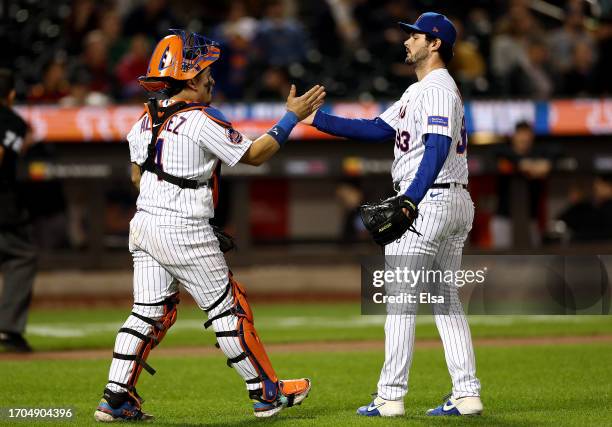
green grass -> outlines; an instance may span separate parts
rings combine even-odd
[[[360,305],[348,303],[320,304],[291,304],[275,305],[253,304],[257,328],[265,342],[272,343],[339,340],[350,341],[383,339],[383,316],[360,316]],[[33,346],[39,350],[91,348],[112,348],[116,332],[129,313],[129,307],[115,309],[36,310],[31,313],[27,335]],[[612,316],[489,316],[470,316],[471,331],[475,337],[497,337],[588,335],[612,334]],[[202,327],[206,316],[194,306],[183,304],[179,306],[178,320],[165,339],[164,346],[193,346],[212,345],[214,340],[213,334]],[[431,315],[418,317],[417,338],[437,338],[437,332]]]
[[[256,424],[297,426],[398,425],[473,425],[477,426],[592,425],[610,425],[612,421],[611,398],[612,368],[609,363],[612,344],[579,345],[477,348],[478,373],[483,385],[484,416],[475,418],[429,419],[422,414],[449,390],[449,380],[441,349],[416,350],[410,381],[411,390],[406,399],[407,416],[400,419],[360,419],[354,413],[356,407],[367,403],[375,388],[382,360],[382,351],[324,354],[273,354],[272,359],[282,377],[311,376],[314,390],[302,406],[284,411],[276,419],[263,421],[253,419],[245,390],[237,375],[226,367],[222,356],[172,358],[151,356],[149,360],[158,371],[154,378],[143,373],[138,390],[146,399],[145,408],[159,418],[154,425],[239,425]],[[56,423],[52,425],[93,425],[92,414],[106,379],[108,360],[82,361],[40,361],[0,362],[2,385],[0,389],[0,406],[75,407],[76,419],[72,422]],[[30,425],[34,423],[28,422],[15,425]]]
[[[368,403],[369,393],[374,392],[383,358],[383,350],[346,353],[273,353],[271,357],[281,377],[310,376],[314,382],[313,392],[302,407],[285,411],[276,419],[263,421],[276,425],[494,425],[508,426],[559,425],[612,425],[612,367],[609,362],[612,344],[585,344],[577,345],[506,347],[477,347],[478,374],[483,384],[485,415],[481,418],[432,420],[422,414],[449,391],[450,383],[441,349],[416,349],[410,382],[411,390],[406,399],[407,417],[400,419],[362,419],[353,414],[357,406]],[[154,378],[143,372],[138,390],[146,399],[145,408],[159,417],[156,425],[242,425],[262,422],[252,417],[246,393],[237,375],[226,366],[223,356],[162,357],[154,351],[148,361],[159,371]],[[77,419],[64,425],[93,425],[92,414],[105,382],[110,360],[91,360],[39,361],[0,361],[0,407],[74,407]],[[357,304],[290,304],[276,305],[254,304],[256,323],[264,342],[271,343],[339,340],[354,341],[383,339],[383,317],[361,315]],[[32,312],[27,335],[36,350],[92,348],[112,349],[116,332],[129,312],[129,307],[113,309],[67,310],[36,310]],[[612,316],[472,316],[470,320],[474,337],[495,337],[599,335],[612,333]],[[214,341],[212,332],[203,330],[204,315],[193,306],[181,304],[177,323],[167,335],[162,346],[211,346]],[[435,338],[437,334],[431,315],[418,318],[417,338]],[[15,425],[31,425],[28,420]]]

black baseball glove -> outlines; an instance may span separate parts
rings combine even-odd
[[[221,228],[211,224],[213,231],[219,242],[220,250],[224,253],[237,248],[237,246],[232,236],[224,232]]]
[[[413,223],[418,216],[418,209],[415,203],[404,195],[399,195],[384,200],[375,204],[367,204],[360,206],[360,215],[365,226],[370,233],[377,244],[384,246],[393,241],[398,239],[408,230],[421,235],[414,227]],[[406,213],[402,210],[406,208]]]

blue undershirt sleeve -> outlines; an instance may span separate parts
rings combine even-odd
[[[391,139],[395,137],[395,130],[379,117],[372,119],[349,119],[331,115],[318,110],[313,121],[313,126],[323,132],[336,136],[361,140],[378,141]]]
[[[437,177],[448,156],[452,141],[448,136],[436,134],[425,134],[425,150],[414,179],[404,194],[418,205],[422,200],[429,189]]]

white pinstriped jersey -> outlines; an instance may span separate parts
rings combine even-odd
[[[161,166],[165,172],[175,176],[204,182],[210,179],[219,160],[230,166],[234,166],[242,157],[253,142],[234,130],[225,128],[200,110],[192,110],[175,114],[160,131],[156,146],[155,162]],[[173,184],[159,179],[155,174],[145,171],[140,182],[140,192],[137,202],[137,209],[155,215],[186,219],[213,218],[214,212],[212,190],[206,186],[195,189],[183,189]],[[142,165],[147,157],[147,148],[151,139],[151,127],[148,115],[144,115],[132,128],[127,137],[129,145],[131,162]],[[169,101],[163,101],[166,106]]]
[[[468,174],[466,154],[467,142],[463,105],[459,91],[454,81],[446,69],[436,69],[428,74],[420,81],[409,86],[400,99],[379,116],[383,120],[396,130],[392,178],[394,182],[411,181],[415,176],[424,152],[424,135],[430,133],[444,135],[451,138],[452,142],[449,154],[437,178],[434,183],[455,183],[468,184]]]
[[[215,332],[237,330],[239,318],[230,308],[234,306],[233,292],[229,292],[229,270],[217,238],[208,220],[214,215],[212,190],[206,186],[195,189],[185,189],[160,179],[153,173],[145,171],[140,182],[140,193],[137,203],[138,211],[130,223],[129,248],[134,260],[134,303],[133,311],[117,334],[107,388],[116,393],[124,392],[136,382],[140,372],[134,359],[143,346],[144,337],[150,336],[154,329],[151,322],[167,317],[167,298],[178,296],[179,284],[192,296],[198,307],[207,312]],[[252,142],[233,129],[221,113],[211,107],[195,104],[185,108],[194,108],[169,116],[161,126],[155,145],[154,163],[169,175],[203,182],[209,180],[220,160],[231,167],[240,160]],[[218,346],[228,359],[236,361],[232,365],[244,380],[248,390],[255,390],[262,387],[258,370],[250,358],[240,358],[244,353],[239,337],[217,336]],[[149,116],[145,115],[134,126],[127,136],[132,162],[141,165],[145,162],[152,134]]]

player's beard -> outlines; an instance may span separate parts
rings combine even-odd
[[[408,51],[405,59],[405,63],[410,65],[414,65],[427,59],[428,55],[428,51],[426,48],[422,48],[414,52],[412,51]]]

